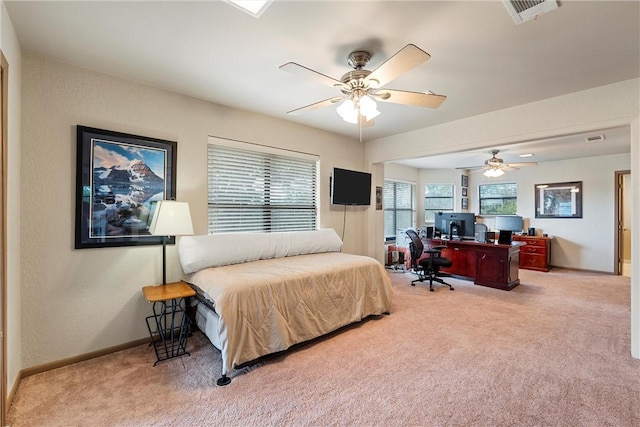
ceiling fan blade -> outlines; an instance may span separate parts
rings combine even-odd
[[[334,104],[346,98],[344,97],[331,97],[333,98],[326,99],[322,101],[307,105],[287,112],[287,114],[298,114],[304,112],[311,111]]]
[[[346,87],[346,85],[340,81],[311,69],[303,66],[294,62],[290,62],[278,67],[282,70],[287,71],[292,73],[315,81],[326,86],[339,88]]]
[[[457,167],[454,169],[465,170],[482,170],[486,169],[486,166],[471,166],[469,167]]]
[[[489,168],[483,167],[478,167],[480,168],[475,168],[475,170],[471,170],[470,173],[470,174],[474,174],[480,172],[482,172],[488,169]]]
[[[383,89],[373,95],[377,100],[394,103],[401,104],[418,106],[436,108],[440,106],[445,101],[447,97],[442,95],[431,94],[425,93],[406,91],[387,89]]]
[[[374,87],[381,87],[393,80],[405,72],[428,60],[431,56],[426,52],[412,44],[408,44],[378,67],[374,70],[366,77],[365,81],[370,82],[374,80],[377,82]]]
[[[510,163],[505,165],[505,166],[517,168],[521,167],[534,166],[538,166],[538,163],[536,162],[524,162],[520,163]]]

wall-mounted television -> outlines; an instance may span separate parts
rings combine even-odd
[[[331,179],[331,203],[337,205],[371,205],[371,174],[369,173],[350,170],[338,168],[334,168]]]
[[[523,228],[523,217],[516,215],[506,215],[502,216],[495,216],[495,224],[494,228],[497,230],[506,230],[518,233],[522,232]]]

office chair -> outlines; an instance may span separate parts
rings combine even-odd
[[[440,268],[452,266],[452,261],[441,256],[441,252],[446,246],[434,246],[424,251],[424,246],[419,236],[414,230],[409,229],[405,232],[409,236],[410,242],[409,244],[411,257],[411,266],[414,273],[418,275],[418,279],[412,280],[411,285],[414,286],[416,282],[423,282],[428,280],[430,285],[430,291],[434,292],[433,285],[433,281],[448,286],[451,291],[455,289],[439,277],[438,278]],[[420,259],[424,253],[427,256]]]
[[[487,243],[487,235],[488,229],[487,225],[486,225],[482,223],[476,223],[474,226],[475,237],[476,241],[483,243]]]

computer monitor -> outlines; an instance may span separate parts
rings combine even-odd
[[[439,231],[442,235],[446,235],[450,238],[460,238],[475,239],[475,213],[449,212],[440,212],[435,214],[435,230]]]
[[[522,232],[523,228],[523,217],[516,215],[506,215],[502,216],[495,216],[495,230],[506,230],[518,233]]]

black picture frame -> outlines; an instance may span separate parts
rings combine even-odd
[[[466,175],[461,175],[461,186],[464,187],[468,187],[468,176]]]
[[[582,218],[582,199],[583,195],[582,188],[582,181],[541,184],[536,184],[534,189],[535,193],[535,218]]]
[[[468,209],[468,198],[464,197],[461,200],[461,209],[466,210]]]
[[[467,197],[468,195],[468,188],[466,187],[462,187],[462,197]]]
[[[376,206],[376,210],[382,210],[383,206],[383,188],[380,186],[376,186],[375,196]]]
[[[163,199],[174,200],[176,195],[176,170],[177,142],[153,138],[77,125],[77,138],[75,249],[162,244],[163,236],[152,236],[148,232],[156,202]],[[175,237],[168,238],[166,243],[175,243]]]

